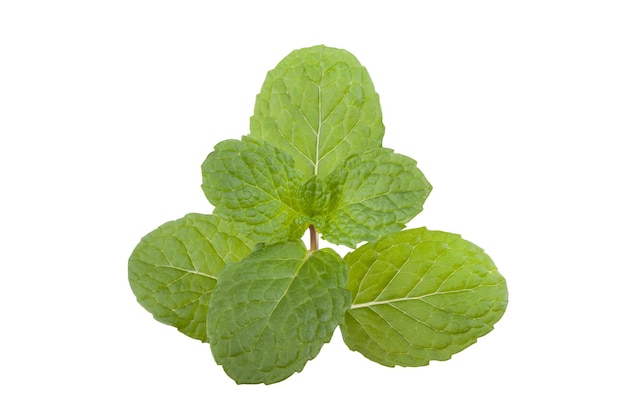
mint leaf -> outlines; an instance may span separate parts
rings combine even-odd
[[[317,176],[313,176],[300,187],[299,194],[299,200],[302,212],[310,216],[315,216],[324,215],[329,208],[331,193],[323,180]]]
[[[332,201],[336,196],[328,188],[324,180],[315,175],[299,187],[299,210],[301,214],[298,221],[304,224],[308,224],[313,225],[316,229],[321,230],[325,227],[329,209]]]
[[[308,225],[296,221],[300,213],[296,210],[300,185],[303,181],[303,175],[294,168],[293,159],[286,153],[266,143],[248,137],[242,140],[227,140],[217,144],[214,151],[208,155],[202,166],[203,180],[202,187],[208,200],[215,206],[214,214],[232,222],[234,226],[254,240],[268,243],[300,238]]]
[[[240,262],[228,265],[221,273],[213,295],[211,299],[207,326],[212,352],[217,363],[222,365],[226,373],[238,383],[276,383],[302,370],[306,362],[316,356],[324,343],[328,342],[350,303],[350,295],[346,289],[347,273],[345,264],[341,258],[329,248],[309,253],[301,241],[290,241],[262,247]]]
[[[239,261],[251,252],[253,245],[247,238],[235,235],[233,230],[222,220],[214,216],[198,214],[189,214],[182,218],[166,223],[143,237],[132,253],[128,263],[129,282],[138,302],[159,321],[175,327],[188,336],[206,342],[206,318],[210,298],[216,283],[217,276],[226,264]]]
[[[140,304],[159,320],[194,338],[210,343],[215,360],[236,383],[276,383],[303,369],[307,361],[315,357],[339,324],[346,345],[385,366],[422,366],[433,360],[446,360],[492,330],[506,309],[508,297],[506,283],[489,257],[480,248],[454,234],[418,229],[400,232],[421,209],[432,188],[413,160],[382,147],[383,127],[379,98],[365,68],[348,51],[322,46],[293,51],[267,74],[250,121],[250,136],[218,143],[202,164],[202,189],[214,208],[214,215],[191,214],[162,226],[142,238],[129,259],[129,282]],[[361,243],[370,241],[346,256],[345,261],[330,249],[318,250],[320,232],[325,240],[354,248]],[[300,239],[308,227],[310,242],[309,252]]]
[[[319,46],[294,51],[281,61],[274,70],[269,72],[256,101],[255,108],[250,124],[251,136],[264,140],[288,153],[293,157],[296,167],[308,178],[314,175],[324,177],[336,168],[342,166],[348,156],[381,145],[384,130],[378,95],[366,70],[353,55],[344,50]]]
[[[430,360],[446,360],[492,330],[494,325],[504,313],[508,299],[506,283],[489,257],[478,247],[458,235],[419,228],[390,235],[377,242],[364,245],[345,257],[349,270],[348,288],[352,295],[352,305],[341,328],[345,344],[372,360],[387,366],[426,366]]]
[[[345,162],[345,167],[337,169],[328,177],[329,187],[336,196],[333,211],[329,212],[325,228],[321,229],[324,239],[337,244],[341,244],[354,248],[359,242],[376,240],[385,235],[403,229],[408,221],[422,211],[423,205],[432,188],[422,173],[416,166],[416,162],[410,158],[396,153],[389,149],[379,148],[353,156]]]
[[[398,231],[421,210],[431,187],[413,160],[381,147],[383,130],[378,99],[366,71],[351,54],[342,50],[320,46],[294,51],[270,72],[258,97],[255,112],[251,119],[251,137],[240,141],[226,141],[219,144],[203,164],[203,188],[208,199],[216,207],[215,214],[241,225],[240,230],[255,239],[269,243],[300,238],[309,225],[313,225],[328,242],[355,247],[360,242],[377,239],[386,234]]]

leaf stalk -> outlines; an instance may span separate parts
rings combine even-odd
[[[316,230],[313,225],[309,225],[310,243],[310,249],[309,249],[311,252],[316,251],[319,249],[319,237]]]

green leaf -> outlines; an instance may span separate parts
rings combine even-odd
[[[330,248],[308,253],[302,241],[290,241],[263,246],[241,262],[227,266],[221,273],[210,304],[207,326],[212,352],[217,363],[222,365],[226,373],[238,383],[276,383],[302,370],[306,362],[317,355],[324,343],[328,342],[350,304],[350,295],[346,289],[347,271],[344,261]]]
[[[402,230],[413,217],[422,211],[423,205],[432,188],[430,184],[411,158],[395,153],[389,149],[379,148],[352,157],[346,162],[344,167],[333,172],[328,178],[329,188],[335,196],[333,210],[328,214],[325,228],[321,229],[324,239],[333,243],[346,245],[354,248],[359,242],[376,240],[385,235]]]
[[[325,227],[330,205],[335,196],[330,192],[324,180],[315,175],[299,187],[299,209],[301,216],[297,219],[300,223],[308,225],[313,225],[317,230],[321,230]]]
[[[281,61],[274,70],[269,72],[256,101],[254,113],[250,121],[251,136],[262,139],[292,155],[298,169],[304,173],[306,178],[317,175],[323,178],[337,167],[342,166],[347,157],[373,147],[381,146],[384,129],[378,95],[366,70],[351,53],[344,50],[319,46],[294,51]]]
[[[310,216],[322,215],[326,213],[329,207],[331,195],[324,181],[319,176],[313,176],[300,187],[299,200],[302,212]]]
[[[491,260],[480,248],[457,235],[420,228],[401,232],[388,236],[378,242],[366,244],[345,257],[349,272],[348,288],[352,295],[352,305],[341,328],[344,340],[349,347],[374,361],[387,366],[426,366],[430,360],[446,360],[492,330],[494,325],[504,313],[508,298],[506,283]]]
[[[189,214],[182,218],[166,223],[143,237],[132,253],[128,263],[128,272],[130,285],[140,305],[153,314],[156,320],[175,327],[188,336],[206,342],[206,319],[210,297],[216,283],[216,278],[225,264],[240,261],[252,251],[253,243],[243,237],[237,237],[228,225],[222,220],[214,216],[198,214]]]
[[[299,196],[299,188],[303,180],[302,174],[294,168],[294,161],[288,154],[266,143],[248,137],[241,140],[227,140],[217,144],[214,151],[208,155],[202,166],[203,180],[202,187],[208,199],[215,207],[214,214],[230,221],[234,226],[254,240],[268,243],[300,238],[308,225],[296,221],[300,213],[296,209]]]

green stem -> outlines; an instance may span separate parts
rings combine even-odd
[[[315,229],[313,225],[309,225],[310,241],[310,251],[315,251],[319,249],[319,238],[316,230]]]

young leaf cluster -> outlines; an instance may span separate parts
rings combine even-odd
[[[384,366],[423,366],[434,360],[446,360],[492,330],[505,311],[508,297],[505,280],[482,249],[454,234],[424,229],[402,230],[422,209],[432,187],[412,159],[382,147],[384,130],[379,99],[366,70],[349,51],[321,46],[295,50],[269,72],[256,101],[248,135],[218,143],[202,164],[202,189],[214,209],[213,214],[191,214],[165,224],[143,237],[129,258],[129,283],[139,303],[159,321],[175,327],[190,337],[209,343],[214,359],[236,383],[276,383],[303,369],[339,327],[347,347]],[[326,241],[354,249],[343,258],[329,248],[319,249],[318,234]],[[307,250],[301,238],[308,228],[312,246]]]

